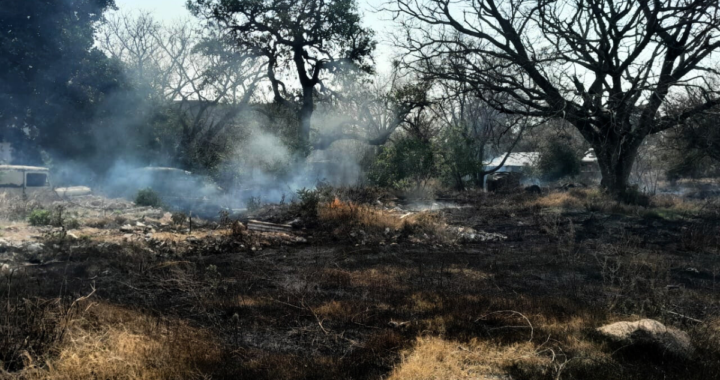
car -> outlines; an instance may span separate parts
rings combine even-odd
[[[56,200],[59,198],[63,198],[86,195],[92,192],[89,187],[81,186],[53,188],[50,179],[50,169],[45,167],[16,165],[0,165],[0,193],[7,197],[31,197],[37,199]]]

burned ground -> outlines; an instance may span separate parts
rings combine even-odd
[[[691,203],[658,199],[653,209],[616,205],[586,190],[535,197],[528,195],[476,195],[454,200],[462,206],[410,213],[410,207],[384,200],[380,203],[355,204],[340,200],[319,204],[319,222],[289,235],[251,232],[238,223],[197,223],[192,230],[157,211],[80,217],[82,226],[68,234],[18,223],[6,230],[6,253],[16,252],[13,261],[7,258],[0,295],[4,311],[0,356],[4,370],[0,377],[30,379],[132,378],[375,379],[572,379],[716,378],[720,365],[720,283],[720,227],[713,202]],[[683,358],[656,347],[627,346],[603,339],[595,329],[610,322],[651,318],[689,333],[695,351]],[[21,261],[28,255],[23,239],[43,244],[34,263]],[[264,213],[282,220],[283,208],[271,207]],[[469,240],[459,228],[468,228],[484,238]]]

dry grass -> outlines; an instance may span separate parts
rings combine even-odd
[[[552,192],[548,194],[530,201],[529,206],[537,206],[545,208],[562,208],[566,209],[575,208],[583,208],[583,201],[569,192]]]
[[[367,205],[359,205],[352,202],[344,202],[335,197],[334,201],[323,204],[318,207],[318,216],[321,223],[333,229],[336,236],[342,236],[359,231],[363,233],[363,240],[371,242],[388,240],[394,234],[419,235],[425,238],[449,243],[453,237],[447,232],[447,226],[439,213],[427,212],[421,212],[408,215],[402,215],[395,212],[388,211]]]
[[[519,343],[508,345],[501,345],[475,339],[465,344],[436,337],[419,337],[416,342],[414,347],[403,354],[402,362],[392,373],[388,380],[401,380],[480,379],[503,379],[510,378],[509,369],[513,367],[530,367],[537,369],[548,368],[550,363],[549,359],[538,354],[533,344],[529,343]]]
[[[191,327],[184,323],[150,318],[140,313],[107,304],[94,304],[85,306],[89,309],[83,318],[74,321],[65,340],[56,350],[56,354],[44,363],[27,354],[25,358],[25,369],[13,375],[6,374],[7,378],[24,379],[70,380],[91,379],[126,379],[141,380],[206,378],[201,374],[218,363],[220,355],[219,347],[206,332]]]
[[[341,225],[357,226],[371,230],[384,231],[386,227],[393,231],[401,228],[403,224],[403,220],[398,215],[366,205],[358,205],[352,202],[343,202],[336,198],[335,200],[320,206],[318,210],[318,215],[321,221],[334,224]]]
[[[681,217],[696,215],[710,209],[707,204],[700,201],[687,199],[679,196],[666,194],[656,195],[649,197],[650,203],[648,207],[626,204],[617,201],[597,189],[573,189],[569,191],[561,191],[553,192],[526,202],[527,206],[556,210],[583,210],[591,212],[595,212],[625,215],[660,217],[666,219],[675,219]]]

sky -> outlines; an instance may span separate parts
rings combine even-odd
[[[384,0],[359,0],[358,4],[363,14],[363,21],[366,26],[375,30],[378,42],[378,46],[375,54],[376,68],[380,74],[389,74],[391,68],[392,54],[393,49],[388,41],[388,37],[392,30],[393,24],[389,19],[390,15],[373,10],[380,7]],[[116,0],[116,4],[121,12],[148,11],[152,13],[155,18],[164,22],[170,22],[185,19],[192,19],[193,17],[188,11],[185,6],[187,0]]]

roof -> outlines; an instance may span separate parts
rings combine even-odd
[[[144,167],[142,168],[138,168],[133,170],[144,171],[148,171],[167,172],[181,172],[187,174],[193,174],[190,172],[182,169],[169,167]]]
[[[598,161],[594,151],[593,149],[590,149],[585,155],[582,159],[582,162],[585,163],[593,163]]]
[[[49,169],[45,167],[28,166],[16,165],[0,165],[0,170],[14,170],[35,171],[49,171]]]
[[[490,162],[485,164],[487,166],[493,168],[498,166],[502,164],[504,167],[511,166],[532,166],[539,160],[540,154],[539,152],[518,152],[514,153],[510,153],[503,164],[503,158],[504,160],[507,153],[506,153],[494,158]]]

